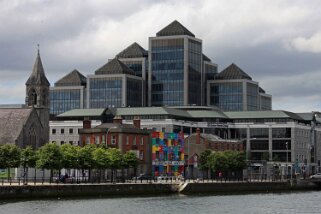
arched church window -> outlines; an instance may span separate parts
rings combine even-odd
[[[37,146],[37,139],[36,132],[34,128],[35,127],[32,127],[29,132],[29,143],[28,145],[35,149]]]
[[[36,105],[37,103],[37,94],[35,90],[33,89],[32,88],[29,92],[28,96],[29,96],[28,104],[29,106]]]

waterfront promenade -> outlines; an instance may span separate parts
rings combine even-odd
[[[165,181],[143,180],[135,180],[127,181],[124,183],[112,183],[108,182],[94,183],[82,182],[84,183],[63,183],[57,182],[53,183],[45,182],[40,182],[24,184],[21,182],[3,182],[0,186],[0,198],[11,198],[15,199],[20,198],[73,197],[107,197],[131,195],[132,196],[152,196],[174,194],[182,194],[186,195],[201,194],[237,194],[259,192],[277,192],[286,191],[309,190],[319,190],[320,186],[308,179],[306,180],[295,180],[291,181],[287,180],[278,181],[264,180],[238,181],[237,180],[231,181],[225,180],[169,180]]]

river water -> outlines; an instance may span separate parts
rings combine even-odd
[[[245,214],[285,214],[300,213],[304,214],[315,213],[321,214],[321,192],[301,192],[273,194],[258,194],[236,195],[212,196],[192,196],[176,195],[157,197],[135,197],[113,198],[83,199],[60,199],[42,200],[20,201],[0,201],[0,213],[3,214],[85,214],[152,214],[184,214],[193,213],[200,214],[211,213],[226,214],[230,213]]]

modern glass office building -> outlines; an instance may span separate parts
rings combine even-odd
[[[50,96],[50,114],[57,115],[69,110],[74,109],[79,109],[84,108],[85,93],[86,85],[86,79],[78,70],[74,70],[56,82],[53,87],[51,87],[49,92]]]
[[[136,102],[135,106],[146,106],[147,94],[147,80],[148,56],[148,52],[137,43],[135,41],[133,44],[129,46],[118,54],[117,53],[116,58],[126,65],[128,67],[134,71],[135,75],[142,78],[143,82],[142,88],[143,104],[138,104],[139,100],[134,101],[134,100],[131,102]],[[137,99],[137,93],[141,92],[139,91],[129,91],[129,96],[135,94]],[[130,88],[136,88],[133,86],[135,82],[131,82],[132,87]],[[128,104],[132,106],[134,105],[132,104]]]
[[[271,110],[271,95],[265,94],[264,90],[260,88],[258,82],[253,81],[252,78],[236,65],[233,63],[225,69],[215,76],[214,80],[207,81],[207,104],[212,106],[216,106],[220,108],[225,111],[244,111],[267,110]]]
[[[124,63],[115,58],[97,70],[95,71],[95,75],[89,75],[87,79],[87,84],[88,88],[87,93],[87,108],[95,108],[116,107],[139,106],[143,106],[143,85],[144,83],[142,78],[135,75],[135,72],[131,69],[127,67]]]
[[[196,38],[191,32],[178,22],[174,21],[156,34],[156,37],[149,37],[149,74],[148,78],[149,86],[148,106],[178,106],[195,104],[196,105],[201,105],[201,96],[202,90],[200,86],[202,85],[202,41]]]
[[[202,41],[176,20],[156,33],[156,37],[150,37],[148,51],[135,42],[117,54],[114,59],[110,61],[87,77],[78,77],[78,82],[74,82],[65,77],[52,87],[50,96],[51,114],[59,114],[74,108],[102,108],[110,106],[120,107],[169,106],[216,106],[226,111],[271,110],[271,95],[267,94],[251,77],[234,64],[233,64],[218,74],[218,65],[212,62],[210,58],[203,54]],[[75,77],[80,75],[75,73]]]

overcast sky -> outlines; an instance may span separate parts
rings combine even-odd
[[[93,74],[96,69],[100,67],[129,45],[136,41],[148,50],[148,37],[154,36],[161,29],[176,19],[203,41],[203,52],[219,65],[219,72],[233,62],[245,71],[269,93],[273,96],[273,109],[278,109],[298,112],[321,111],[321,2],[317,0],[302,1],[294,0],[210,0],[206,1],[196,0],[167,0],[93,0],[89,1],[69,0],[56,1],[52,0],[0,0],[0,104],[24,103],[25,95],[25,83],[31,72],[35,60],[38,42],[40,46],[40,51],[43,64],[47,77],[51,84],[75,68],[85,75]]]

